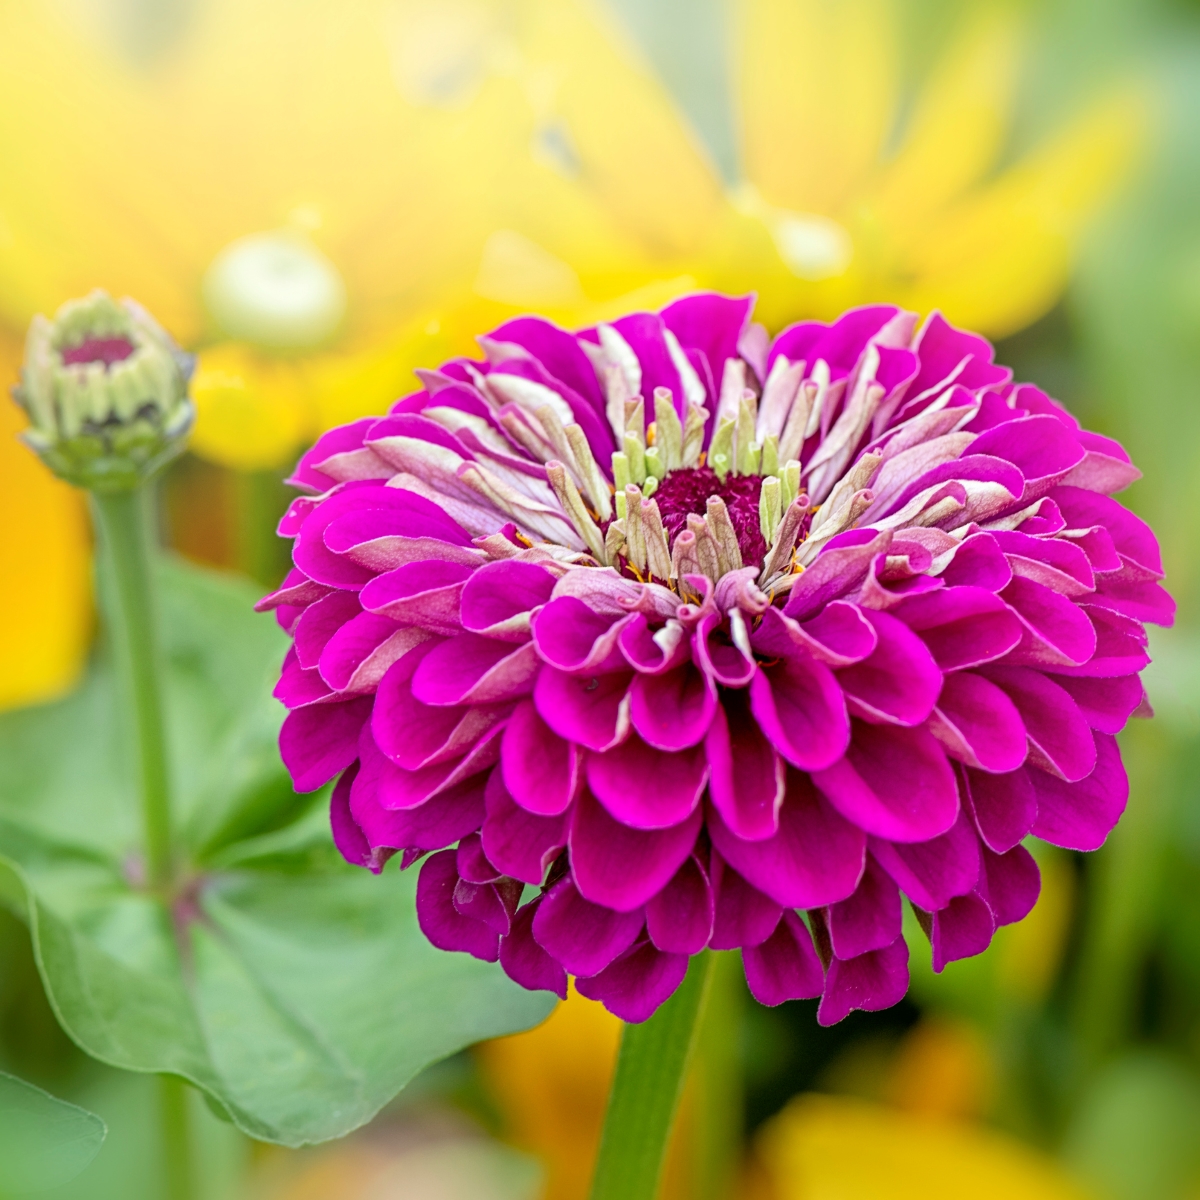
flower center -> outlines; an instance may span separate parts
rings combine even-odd
[[[68,365],[102,362],[106,368],[131,356],[135,348],[132,342],[123,337],[89,337],[78,345],[62,350],[61,355],[63,363]]]
[[[707,499],[716,495],[724,501],[737,537],[744,565],[760,565],[767,550],[760,523],[759,500],[763,476],[727,474],[723,482],[710,466],[679,468],[668,473],[653,494],[670,542],[686,527],[688,514],[705,515]]]

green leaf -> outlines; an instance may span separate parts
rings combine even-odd
[[[331,844],[325,803],[293,795],[274,745],[283,710],[268,695],[287,641],[269,619],[252,614],[253,591],[212,574],[173,564],[162,573],[170,733],[177,807],[194,870],[171,914],[141,889],[135,795],[112,680],[102,665],[80,692],[58,705],[0,718],[0,899],[27,920],[46,991],[64,1028],[90,1055],[124,1069],[176,1073],[198,1085],[248,1135],[293,1146],[338,1137],[365,1123],[423,1067],[475,1041],[530,1027],[548,1015],[554,998],[520,989],[494,965],[433,949],[416,926],[413,875],[391,869],[378,878],[343,863]]]
[[[0,1196],[13,1196],[48,1190],[65,1183],[79,1175],[96,1156],[106,1135],[105,1123],[97,1116],[77,1106],[55,1098],[41,1089],[0,1071]]]

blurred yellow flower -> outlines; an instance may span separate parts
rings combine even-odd
[[[1041,316],[1061,293],[1082,222],[1120,178],[1146,127],[1146,106],[1136,94],[1114,96],[997,173],[1011,121],[1020,37],[1009,9],[970,10],[894,138],[901,103],[898,0],[741,0],[731,8],[741,180],[727,187],[660,81],[601,7],[581,0],[199,0],[175,24],[130,23],[119,0],[47,0],[0,5],[0,159],[11,167],[0,174],[0,325],[17,334],[32,315],[97,286],[138,299],[184,344],[198,351],[196,452],[239,471],[282,467],[323,428],[381,409],[413,386],[412,368],[471,350],[475,333],[530,307],[566,324],[593,322],[634,306],[655,306],[694,286],[759,292],[758,317],[770,326],[876,299],[943,309],[952,320],[1000,335]],[[71,632],[46,678],[60,677],[83,642]]]
[[[860,1099],[810,1094],[796,1097],[761,1129],[756,1141],[755,1200],[964,1200],[1086,1200],[1088,1194],[1051,1159],[1008,1136],[979,1125],[901,1111]]]
[[[709,288],[759,292],[758,318],[772,328],[804,316],[828,318],[854,304],[885,300],[923,311],[939,306],[951,320],[997,337],[1015,331],[1045,313],[1060,296],[1084,222],[1124,176],[1148,128],[1147,99],[1134,89],[1110,96],[1043,140],[1032,152],[999,169],[1012,125],[1022,37],[1014,7],[964,6],[959,28],[920,87],[905,119],[900,58],[902,6],[895,0],[740,0],[729,9],[737,35],[732,53],[741,178],[727,189],[664,92],[613,39],[601,40],[593,19],[573,3],[531,5],[522,47],[555,82],[547,92],[540,129],[561,151],[508,176],[515,226],[572,272],[587,297],[612,297],[642,277],[687,273]]]
[[[25,423],[23,414],[7,397],[8,388],[17,381],[21,356],[20,343],[0,331],[0,507],[5,515],[0,554],[5,585],[0,592],[0,709],[48,700],[66,691],[78,677],[91,629],[90,581],[88,563],[88,527],[81,494],[53,477],[37,457],[15,436]]]
[[[979,1117],[987,1110],[994,1089],[996,1068],[990,1046],[977,1026],[961,1019],[938,1015],[925,1017],[904,1036],[891,1059],[884,1088],[884,1097],[901,1109],[946,1117]]]
[[[480,1044],[474,1049],[483,1077],[504,1118],[507,1136],[514,1146],[538,1156],[547,1174],[541,1200],[586,1200],[605,1115],[608,1093],[620,1040],[621,1022],[596,1002],[578,995],[572,982],[569,996],[542,1025],[528,1032]],[[662,1200],[680,1200],[696,1192],[688,1187],[688,1152],[692,1127],[689,1098],[687,1094],[668,1155],[661,1192]]]
[[[585,1198],[597,1151],[609,1086],[619,1044],[621,1023],[599,1004],[579,996],[572,987],[570,995],[540,1027],[526,1033],[481,1044],[475,1053],[489,1088],[497,1098],[513,1144],[537,1155],[545,1164],[547,1175],[544,1200],[581,1200]]]

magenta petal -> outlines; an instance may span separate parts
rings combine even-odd
[[[999,425],[981,434],[971,446],[971,453],[994,455],[1010,462],[1019,468],[1026,481],[1026,486],[1021,499],[1025,503],[1047,492],[1076,465],[1083,460],[1086,453],[1071,430],[1053,415],[1032,415]]]
[[[976,886],[981,870],[981,859],[978,839],[966,814],[962,813],[949,833],[925,842],[912,844],[895,844],[872,839],[870,852],[913,902],[923,909],[933,911],[945,907],[953,897],[965,894]]]
[[[516,910],[523,888],[519,881],[504,878],[496,882],[479,884],[460,878],[453,894],[453,903],[459,913],[481,921],[502,937],[510,932],[512,915]]]
[[[495,882],[504,874],[488,860],[479,834],[474,832],[461,839],[456,851],[456,868],[461,879],[468,882],[478,884]]]
[[[370,580],[362,590],[360,597],[363,608],[395,620],[418,625],[438,632],[453,633],[460,625],[460,600],[464,582],[475,570],[472,566],[438,560],[428,560],[407,564]]]
[[[280,675],[272,694],[288,709],[297,709],[331,699],[333,693],[316,668],[306,670],[300,665],[294,645],[288,650],[283,662]]]
[[[864,610],[863,614],[875,628],[878,640],[875,650],[861,663],[836,671],[837,682],[851,703],[851,711],[868,719],[908,726],[916,725],[928,718],[942,685],[942,674],[924,642],[901,621],[883,612]]]
[[[772,935],[759,945],[742,949],[742,957],[747,983],[751,992],[760,1004],[775,1006],[789,1000],[814,998],[821,995],[825,984],[824,973],[807,927],[795,912],[787,910]]]
[[[539,713],[548,726],[561,737],[595,751],[604,751],[620,743],[629,733],[629,703],[627,694],[632,672],[585,677],[568,674],[546,664],[541,669],[535,685],[533,698]]]
[[[1021,642],[1010,654],[1008,661],[1021,665],[1039,666],[1049,668],[1084,664],[1091,658],[1097,647],[1097,634],[1085,612],[1068,598],[1032,580],[1016,577],[1000,594],[1025,627]]]
[[[587,782],[592,791],[612,816],[623,824],[639,830],[658,830],[678,825],[697,809],[707,781],[708,770],[703,747],[697,747],[676,753],[668,753],[654,748],[635,735],[605,753],[588,755],[586,763]]]
[[[944,594],[960,587],[977,587],[993,593],[1001,591],[1012,579],[1012,570],[993,536],[988,533],[978,533],[965,538],[942,575],[946,587]]]
[[[483,776],[475,776],[445,789],[432,800],[417,806],[397,809],[387,806],[388,775],[398,770],[380,755],[366,755],[350,793],[351,812],[372,846],[395,849],[436,850],[455,842],[478,829],[483,821],[485,812]]]
[[[416,906],[419,925],[428,940],[439,949],[466,952],[485,961],[495,962],[499,956],[499,935],[486,924],[460,913],[454,906],[453,895],[459,881],[455,865],[455,851],[445,850],[430,857],[422,866],[417,885]]]
[[[596,612],[577,597],[567,595],[551,600],[537,615],[532,624],[533,635],[541,656],[546,662],[563,671],[606,671],[625,665],[617,644],[623,627],[623,619]]]
[[[772,836],[778,830],[778,812],[785,793],[786,767],[749,712],[745,690],[727,692],[717,708],[705,739],[705,751],[710,771],[709,790],[714,805],[733,834],[745,840],[758,840]]]
[[[456,759],[471,749],[503,716],[498,710],[456,706],[433,706],[422,703],[412,694],[411,679],[416,666],[436,643],[426,642],[412,650],[389,669],[380,682],[376,695],[371,727],[373,738],[382,753],[406,771],[417,771]]]
[[[373,697],[361,697],[346,702],[299,709],[290,713],[283,723],[279,738],[281,757],[291,776],[294,788],[299,792],[309,792],[317,789],[349,766],[358,756],[358,743],[361,730],[371,713]]]
[[[575,794],[579,772],[579,754],[575,744],[564,740],[552,731],[541,718],[532,700],[523,700],[515,709],[506,727],[501,748],[501,761],[505,783],[513,799],[530,813],[553,817],[565,811]]]
[[[1064,848],[1085,851],[1099,849],[1123,812],[1128,798],[1128,781],[1115,739],[1110,735],[1095,733],[1097,763],[1091,775],[1079,782],[1069,783],[1036,769],[1029,772],[1038,803],[1038,812],[1032,831],[1036,836]]]
[[[931,937],[933,970],[939,974],[949,962],[979,954],[989,946],[995,927],[995,922],[991,908],[979,894],[972,892],[955,898],[944,908],[932,914]]]
[[[934,593],[905,599],[894,609],[894,615],[919,634],[942,671],[951,671],[995,660],[1012,650],[1021,641],[1022,625],[1002,599],[986,588],[970,586],[947,586]],[[964,555],[961,548],[955,562]]]
[[[842,691],[830,669],[798,649],[792,656],[782,659],[774,666],[760,668],[750,683],[750,702],[753,715],[777,751],[797,768],[813,771],[831,765],[844,754],[849,736],[849,725]]]
[[[569,819],[568,813],[552,817],[536,816],[516,804],[506,789],[501,769],[494,769],[488,779],[485,791],[486,815],[482,825],[481,842],[488,859],[504,874],[535,886],[542,882],[552,862],[566,845]]]
[[[515,619],[548,602],[555,583],[555,576],[535,564],[508,560],[486,564],[475,571],[464,587],[461,599],[461,618],[464,628],[476,633],[494,629],[501,630],[517,624]],[[513,635],[523,640],[524,634],[514,630]]]
[[[638,673],[630,688],[630,715],[634,727],[646,743],[664,751],[677,751],[694,746],[704,738],[718,704],[716,685],[689,661],[661,674]]]
[[[311,669],[317,666],[327,643],[342,626],[362,612],[356,592],[335,591],[305,608],[293,632],[296,655],[302,668]]]
[[[831,665],[841,667],[867,658],[877,646],[878,635],[865,610],[856,605],[843,601],[833,601],[813,617],[800,625],[803,634],[817,644],[816,655]]]
[[[656,674],[673,669],[691,658],[691,646],[686,632],[678,621],[671,620],[662,629],[652,630],[645,615],[639,612],[632,614],[628,622],[623,622],[618,644],[626,661],[639,672]]]
[[[506,974],[517,983],[530,990],[547,990],[555,993],[564,1001],[567,997],[567,976],[565,971],[536,941],[532,932],[532,925],[541,897],[518,909],[512,919],[510,931],[500,942],[499,961]]]
[[[879,1011],[898,1003],[907,992],[909,979],[907,944],[901,935],[890,946],[846,960],[834,958],[829,965],[824,993],[818,1009],[818,1022],[823,1026],[834,1025],[854,1010]]]
[[[643,942],[628,951],[610,965],[592,977],[576,979],[576,989],[581,995],[600,1002],[610,1012],[624,1021],[634,1023],[645,1021],[676,991],[686,975],[689,960],[686,954],[663,953],[648,942]]]
[[[467,632],[463,632],[435,646],[421,661],[414,672],[411,685],[414,696],[423,703],[432,705],[495,704],[508,702],[530,694],[541,665],[532,642],[516,648],[511,643]]]
[[[1040,891],[1040,871],[1032,855],[1023,846],[1018,846],[1001,855],[991,853],[985,846],[983,854],[985,887],[981,889],[993,912],[997,926],[1014,923],[1023,919],[1034,907]]]
[[[1024,762],[1028,751],[1026,730],[1015,705],[999,687],[973,672],[965,671],[947,675],[929,726],[931,731],[953,756],[970,766],[997,773],[1013,771]]]
[[[927,730],[868,724],[857,720],[853,724],[853,736],[845,757],[828,769],[813,773],[813,781],[842,815],[867,832],[893,841],[920,842],[948,831],[957,816],[959,801],[953,771],[939,743]]]
[[[644,917],[641,909],[623,913],[589,902],[579,894],[571,877],[566,875],[543,895],[533,921],[533,933],[537,943],[571,974],[585,976],[596,974],[632,945],[642,928]]]
[[[1091,730],[1075,702],[1067,692],[1040,672],[1027,668],[995,665],[984,669],[985,676],[1004,690],[1016,706],[1028,735],[1030,746],[1030,764],[1052,772],[1071,782],[1085,778],[1092,770],[1097,759]]]
[[[707,945],[713,932],[714,908],[712,891],[705,873],[694,855],[686,860],[666,887],[646,903],[647,931],[655,946],[662,951],[685,954],[696,954]]]
[[[714,924],[710,947],[721,950],[736,949],[761,943],[774,931],[782,915],[782,906],[755,888],[725,862],[715,849],[712,855],[712,886],[714,898]]]
[[[373,691],[389,668],[414,646],[430,637],[425,631],[399,625],[389,618],[361,612],[340,628],[324,647],[319,662],[319,670],[324,680],[335,690]]]
[[[654,830],[633,829],[615,820],[595,798],[585,791],[576,802],[569,837],[572,873],[582,895],[595,902],[623,912],[637,910],[666,885],[692,851],[702,823],[702,810],[698,807],[681,823],[671,828]]]
[[[793,771],[788,774],[786,795],[779,816],[779,831],[771,838],[749,842],[734,836],[714,809],[709,811],[708,828],[714,843],[722,858],[754,886],[785,907],[819,908],[843,899],[854,891],[864,867],[865,837],[861,831],[842,818],[812,786],[808,777]]]
[[[850,897],[828,908],[826,918],[833,952],[838,958],[847,959],[891,945],[900,934],[902,923],[901,897],[897,885],[869,853],[866,868],[858,887]]]
[[[350,792],[359,769],[356,763],[343,772],[332,792],[330,812],[331,830],[334,844],[345,860],[353,865],[366,867],[378,875],[391,855],[391,850],[373,849],[362,830],[354,818],[350,808]]]
[[[1088,678],[1064,676],[1052,676],[1053,681],[1069,693],[1079,707],[1084,718],[1092,728],[1102,733],[1119,734],[1143,700],[1145,693],[1141,680],[1136,674],[1106,678]]]
[[[964,774],[966,779],[965,798],[983,842],[995,852],[1001,854],[1015,846],[1031,831],[1037,815],[1038,804],[1029,769],[1023,767],[1011,773],[998,775],[967,769]]]

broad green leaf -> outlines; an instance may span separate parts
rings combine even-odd
[[[0,718],[0,899],[27,920],[47,993],[64,1027],[87,1052],[120,1068],[181,1074],[203,1089],[244,1132],[293,1146],[341,1136],[367,1121],[423,1067],[477,1040],[530,1027],[545,1017],[554,999],[518,988],[495,965],[430,947],[416,924],[413,874],[391,868],[378,878],[343,863],[330,843],[325,804],[293,795],[274,748],[282,712],[268,693],[286,642],[270,620],[251,613],[252,591],[212,574],[174,564],[163,571],[164,628],[169,662],[168,707],[178,809],[194,866],[189,885],[169,915],[140,888],[136,803],[113,683],[102,665],[79,693],[60,704]]]
[[[0,1196],[9,1197],[48,1190],[72,1180],[89,1165],[98,1152],[106,1134],[104,1122],[97,1116],[77,1106],[58,1099],[39,1088],[6,1073],[0,1071]]]

